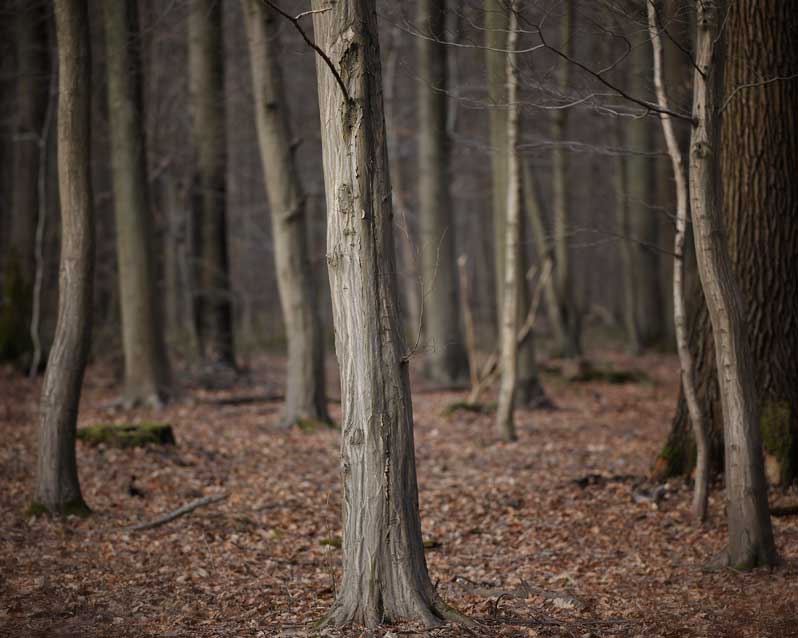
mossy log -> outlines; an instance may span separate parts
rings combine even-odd
[[[125,448],[138,447],[149,445],[175,445],[176,441],[170,424],[158,422],[142,422],[133,424],[99,424],[79,429],[77,433],[78,439],[92,446],[103,444],[113,447]]]

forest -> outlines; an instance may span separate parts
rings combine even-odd
[[[798,638],[798,115],[798,5],[782,0],[0,0],[0,636],[31,638],[405,637]]]

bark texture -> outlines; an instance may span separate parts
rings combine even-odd
[[[306,420],[330,422],[326,404],[324,361],[324,339],[309,256],[306,199],[295,163],[293,141],[291,137],[290,117],[285,97],[280,56],[279,33],[276,14],[259,0],[242,0],[248,38],[259,143],[272,223],[277,280],[288,346],[288,358],[283,425],[292,425]]]
[[[111,140],[111,158],[116,224],[116,238],[125,371],[123,401],[131,405],[141,403],[158,405],[169,394],[169,373],[162,327],[156,303],[158,281],[154,251],[155,244],[149,184],[146,168],[146,143],[143,123],[142,74],[139,23],[137,0],[120,0],[103,4],[106,42],[108,100]]]
[[[728,563],[739,569],[774,564],[777,560],[768,506],[759,423],[760,410],[756,391],[753,354],[749,343],[741,293],[737,284],[722,226],[723,203],[719,170],[720,115],[722,107],[724,48],[722,25],[726,16],[726,2],[721,0],[712,3],[697,0],[696,69],[694,76],[693,121],[690,150],[690,196],[698,269],[716,342],[716,362],[724,426],[725,473],[729,542],[727,550]]]
[[[90,342],[94,250],[94,226],[89,155],[91,63],[87,3],[83,0],[65,0],[56,7],[55,16],[59,66],[58,139],[58,168],[62,231],[59,282],[58,316],[54,340],[49,356],[41,397],[37,467],[33,509],[40,509],[55,514],[85,513],[88,509],[83,500],[78,479],[75,450],[76,423],[82,383]]]
[[[420,0],[418,4],[418,27],[422,33],[430,37],[417,37],[419,125],[418,136],[419,209],[424,311],[423,316],[426,351],[426,374],[432,380],[441,383],[453,383],[466,377],[467,361],[460,323],[457,278],[455,258],[455,228],[449,185],[450,146],[447,129],[447,45],[434,40],[446,40],[446,0]]]
[[[798,472],[798,279],[794,275],[798,270],[798,217],[795,213],[798,199],[798,181],[788,176],[798,174],[798,124],[793,114],[798,110],[798,80],[792,79],[734,91],[740,87],[774,77],[788,77],[798,72],[798,57],[792,44],[798,35],[798,15],[781,2],[744,0],[732,3],[726,27],[728,52],[724,85],[726,98],[721,134],[720,167],[723,183],[724,223],[732,264],[743,295],[748,333],[755,356],[754,371],[762,414],[761,425],[770,482],[783,483],[794,481]],[[722,421],[714,357],[714,344],[707,311],[699,289],[694,284],[688,297],[687,320],[699,401],[709,427],[710,468],[715,472],[723,467]],[[663,475],[689,473],[693,467],[690,419],[682,392],[668,439],[657,464]]]
[[[205,360],[235,368],[232,297],[229,275],[226,210],[226,163],[227,159],[224,96],[224,52],[222,32],[222,3],[216,0],[192,0],[189,18],[189,81],[193,139],[196,155],[196,169],[193,198],[197,250],[196,261],[199,287],[196,312],[201,353]]]
[[[413,437],[413,420],[406,352],[399,320],[393,237],[393,224],[382,99],[380,56],[374,0],[313,0],[315,40],[339,75],[337,79],[324,59],[317,57],[317,67],[327,210],[327,257],[332,293],[336,348],[341,373],[342,415],[341,459],[343,478],[343,574],[339,593],[327,620],[334,624],[361,623],[369,626],[400,620],[419,620],[432,627],[450,612],[437,596],[428,574],[421,537]]]

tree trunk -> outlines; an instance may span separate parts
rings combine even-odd
[[[559,345],[561,355],[567,357],[576,357],[582,355],[580,318],[574,297],[569,242],[568,163],[565,149],[563,145],[567,131],[569,108],[561,108],[554,111],[552,123],[552,136],[555,143],[553,148],[552,187],[553,194],[555,274],[555,281],[563,326],[562,334],[564,339]],[[565,13],[561,19],[561,39],[560,48],[568,57],[573,53],[573,23],[574,19],[573,0],[564,0],[564,9]],[[570,63],[560,59],[556,71],[558,89],[564,95],[568,93],[570,79]]]
[[[754,375],[754,361],[749,343],[742,299],[722,229],[722,196],[719,169],[720,114],[723,83],[724,46],[722,24],[726,15],[726,3],[722,0],[711,4],[697,0],[696,70],[694,74],[693,123],[690,151],[690,194],[698,268],[716,341],[716,362],[724,423],[725,467],[729,537],[727,555],[728,563],[738,569],[773,564],[777,561],[768,505],[759,426],[759,408]]]
[[[696,444],[696,466],[693,502],[693,512],[698,521],[705,521],[707,514],[709,482],[709,444],[707,428],[698,400],[693,372],[694,362],[687,337],[684,294],[685,246],[688,210],[688,189],[685,169],[684,156],[679,146],[671,117],[663,114],[660,118],[667,149],[671,160],[676,194],[676,222],[674,242],[673,290],[674,327],[683,389],[693,428],[693,433]],[[656,4],[649,3],[647,10],[650,36],[654,56],[653,75],[658,103],[663,109],[669,109],[670,105],[665,90],[663,67],[663,52],[662,39],[657,21]]]
[[[215,363],[235,367],[233,328],[232,294],[229,276],[226,211],[226,130],[225,125],[224,54],[222,30],[222,3],[215,0],[192,0],[189,22],[189,77],[193,141],[196,153],[195,191],[192,200],[196,207],[194,212],[199,252],[197,259],[199,285],[197,311],[199,339],[203,357]]]
[[[629,212],[629,236],[633,242],[631,246],[635,285],[634,308],[640,349],[650,348],[662,342],[664,331],[663,294],[661,283],[659,216],[654,206],[655,193],[654,134],[652,118],[640,117],[632,120],[628,125],[628,143],[630,154],[625,158],[628,176],[627,193]],[[632,71],[637,94],[642,94],[650,85],[652,66],[650,46],[643,40],[634,43],[632,51]]]
[[[60,263],[58,316],[56,330],[43,384],[40,413],[38,453],[33,509],[58,514],[87,513],[88,509],[83,500],[78,479],[75,449],[76,424],[82,383],[90,342],[94,248],[94,228],[90,168],[90,105],[91,67],[87,3],[83,0],[68,0],[57,5],[55,14],[59,67],[58,140],[58,169],[62,224],[62,239]]]
[[[420,0],[418,4],[418,28],[426,37],[417,37],[419,119],[418,144],[420,235],[424,292],[424,334],[426,345],[426,374],[431,380],[445,384],[463,380],[467,374],[467,363],[459,316],[459,308],[455,254],[455,227],[449,186],[450,178],[448,171],[450,159],[447,125],[447,45],[434,40],[446,40],[446,0]]]
[[[517,439],[513,416],[514,398],[517,380],[518,346],[517,340],[518,316],[519,269],[521,205],[521,185],[518,149],[520,107],[518,103],[518,87],[519,83],[516,56],[513,52],[516,48],[518,39],[517,19],[515,2],[511,0],[509,7],[509,18],[506,61],[506,77],[508,110],[507,125],[507,182],[504,250],[505,254],[503,304],[501,313],[500,352],[501,379],[497,410],[496,424],[501,438],[506,441],[513,441]]]
[[[272,224],[278,286],[288,344],[288,360],[283,424],[290,425],[306,420],[330,422],[326,404],[324,360],[324,343],[309,256],[305,203],[306,199],[295,163],[293,144],[280,64],[279,30],[276,23],[276,14],[259,0],[243,0],[243,5],[250,53],[258,135]]]
[[[30,354],[32,345],[29,330],[35,269],[34,248],[39,205],[38,196],[42,134],[49,97],[50,58],[48,36],[49,11],[47,3],[34,3],[18,1],[16,5],[16,25],[17,80],[15,89],[16,105],[13,129],[13,159],[12,163],[10,238],[5,260],[4,299],[0,313],[0,359],[15,360]]]
[[[158,283],[154,250],[155,245],[149,184],[146,168],[146,144],[143,123],[142,74],[139,23],[137,0],[120,0],[103,4],[106,41],[108,96],[111,142],[111,154],[118,260],[118,270],[125,369],[123,401],[130,405],[140,404],[159,405],[169,392],[169,374],[163,332],[156,301]]]
[[[740,0],[731,5],[727,25],[729,53],[726,64],[725,91],[727,99],[721,131],[720,168],[724,184],[725,228],[732,262],[743,296],[749,337],[755,356],[754,371],[762,415],[760,422],[766,457],[767,479],[772,483],[790,483],[798,474],[798,279],[792,274],[798,271],[798,219],[794,214],[798,183],[786,176],[798,173],[798,132],[794,114],[798,109],[798,83],[795,79],[742,89],[729,99],[736,88],[774,77],[789,77],[798,69],[798,60],[790,39],[798,28],[798,15],[782,3]],[[688,299],[687,322],[695,364],[698,398],[709,428],[711,469],[716,471],[723,467],[722,423],[714,357],[714,347],[706,306],[698,290],[694,286]],[[658,461],[658,472],[664,476],[691,472],[692,466],[691,424],[682,392],[668,439]],[[748,51],[743,60],[734,51]]]
[[[508,164],[508,112],[506,54],[502,52],[506,49],[509,14],[504,0],[485,0],[485,37],[489,98],[492,105],[490,112],[491,163],[492,173],[492,204],[494,231],[494,254],[497,321],[501,332],[503,324],[501,314],[504,305],[503,294],[505,287],[505,258]],[[521,406],[536,405],[545,400],[545,394],[540,383],[535,358],[534,338],[531,334],[518,351],[518,376],[515,395],[515,402]],[[521,249],[518,256],[520,276],[516,278],[516,284],[519,288],[516,323],[524,321],[529,299],[529,287],[525,277],[527,270],[526,250]],[[524,219],[520,219],[519,237],[525,237]]]
[[[412,411],[406,349],[399,320],[393,237],[393,222],[385,138],[375,0],[313,0],[316,43],[324,51],[336,73],[321,56],[317,57],[317,68],[328,226],[327,257],[332,293],[336,348],[342,380],[343,560],[342,584],[327,621],[334,624],[361,623],[370,626],[404,620],[419,620],[432,627],[453,614],[438,597],[429,578],[422,543],[415,466]]]

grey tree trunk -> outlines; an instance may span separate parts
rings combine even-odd
[[[485,0],[485,40],[489,98],[492,106],[490,113],[492,215],[494,230],[494,252],[496,303],[498,326],[501,333],[504,284],[507,200],[508,160],[508,126],[506,56],[503,52],[506,48],[509,17],[506,3],[502,0]],[[518,377],[514,401],[520,405],[535,405],[546,401],[544,392],[540,383],[535,358],[534,338],[531,334],[518,350]],[[518,255],[520,276],[515,279],[518,287],[517,323],[523,322],[529,301],[529,286],[525,276],[527,272],[527,256],[523,246]],[[525,237],[525,223],[521,217],[519,233],[521,238]]]
[[[446,0],[420,0],[418,4],[417,22],[420,32],[430,37],[416,37],[418,61],[418,149],[420,234],[422,265],[422,279],[424,286],[423,311],[424,335],[426,347],[425,372],[431,380],[442,383],[452,383],[464,379],[467,374],[467,361],[460,323],[455,251],[455,228],[449,185],[450,145],[447,129],[447,89],[448,85],[447,46],[434,40],[446,40]]]
[[[336,72],[320,57],[316,57],[327,208],[327,257],[332,294],[336,347],[341,374],[342,415],[341,460],[343,476],[343,577],[328,622],[339,625],[353,622],[373,626],[385,622],[416,619],[431,627],[454,614],[438,597],[428,575],[421,535],[414,452],[413,421],[406,349],[399,320],[392,211],[385,138],[379,44],[375,0],[313,0],[315,39]]]
[[[193,139],[196,155],[195,191],[193,195],[196,239],[199,253],[196,257],[199,287],[196,312],[200,345],[205,360],[235,368],[232,297],[229,275],[226,211],[226,142],[222,21],[222,3],[215,0],[192,0],[189,22],[189,80]]]
[[[12,92],[16,102],[13,126],[13,142],[11,155],[8,159],[11,166],[10,202],[11,206],[9,241],[4,254],[4,302],[0,311],[0,359],[19,360],[30,354],[32,345],[29,333],[35,266],[34,252],[35,236],[39,206],[38,186],[43,127],[49,98],[48,94],[50,66],[48,31],[48,4],[17,1],[12,5],[17,15],[14,24],[17,63],[16,84]]]
[[[724,58],[723,21],[727,8],[725,0],[708,1],[697,0],[696,69],[694,73],[693,124],[690,151],[690,192],[697,262],[715,340],[716,360],[724,423],[726,492],[729,541],[727,556],[729,564],[739,569],[774,564],[777,560],[768,506],[759,423],[759,408],[755,383],[752,352],[749,345],[742,299],[727,247],[721,219],[722,194],[719,176],[719,137]]]
[[[324,342],[309,254],[305,203],[306,199],[295,164],[289,114],[285,97],[280,59],[279,30],[276,23],[277,15],[259,0],[242,0],[250,54],[258,136],[272,224],[278,286],[288,344],[288,360],[283,424],[288,426],[306,420],[330,423],[325,396]]]
[[[519,267],[521,216],[521,191],[520,164],[518,152],[520,107],[518,103],[518,88],[519,82],[515,50],[517,45],[518,33],[516,2],[511,0],[509,7],[506,65],[508,115],[507,120],[507,182],[504,250],[505,254],[503,304],[501,313],[500,352],[501,380],[498,401],[496,423],[501,438],[506,441],[513,441],[517,439],[513,416],[514,400],[517,381],[518,345],[517,339],[518,317]]]
[[[563,336],[563,341],[559,344],[560,354],[565,357],[576,357],[581,355],[581,319],[577,308],[572,277],[569,240],[570,227],[568,194],[569,195],[567,154],[563,144],[567,131],[569,108],[562,108],[554,111],[552,122],[552,135],[554,142],[552,162],[553,223],[555,264],[554,277],[560,309],[559,314],[562,320],[564,329],[557,332]],[[573,0],[564,0],[563,4],[564,14],[561,19],[561,39],[560,48],[569,57],[573,50],[573,29],[574,15]],[[558,88],[563,95],[567,94],[570,81],[570,63],[560,59],[556,72]]]
[[[120,0],[103,3],[106,42],[108,97],[111,141],[111,157],[116,225],[116,238],[125,371],[123,401],[129,405],[143,404],[159,405],[169,392],[169,371],[163,332],[156,301],[158,281],[154,251],[155,244],[149,184],[146,168],[146,143],[143,123],[142,74],[139,22],[137,0]]]
[[[59,69],[58,135],[58,168],[62,226],[59,286],[58,316],[54,340],[49,356],[41,397],[37,467],[32,509],[57,514],[87,513],[88,509],[83,500],[78,479],[75,449],[76,424],[82,383],[90,342],[94,249],[94,227],[90,167],[90,110],[91,62],[87,3],[83,0],[65,0],[56,6],[55,15]]]

